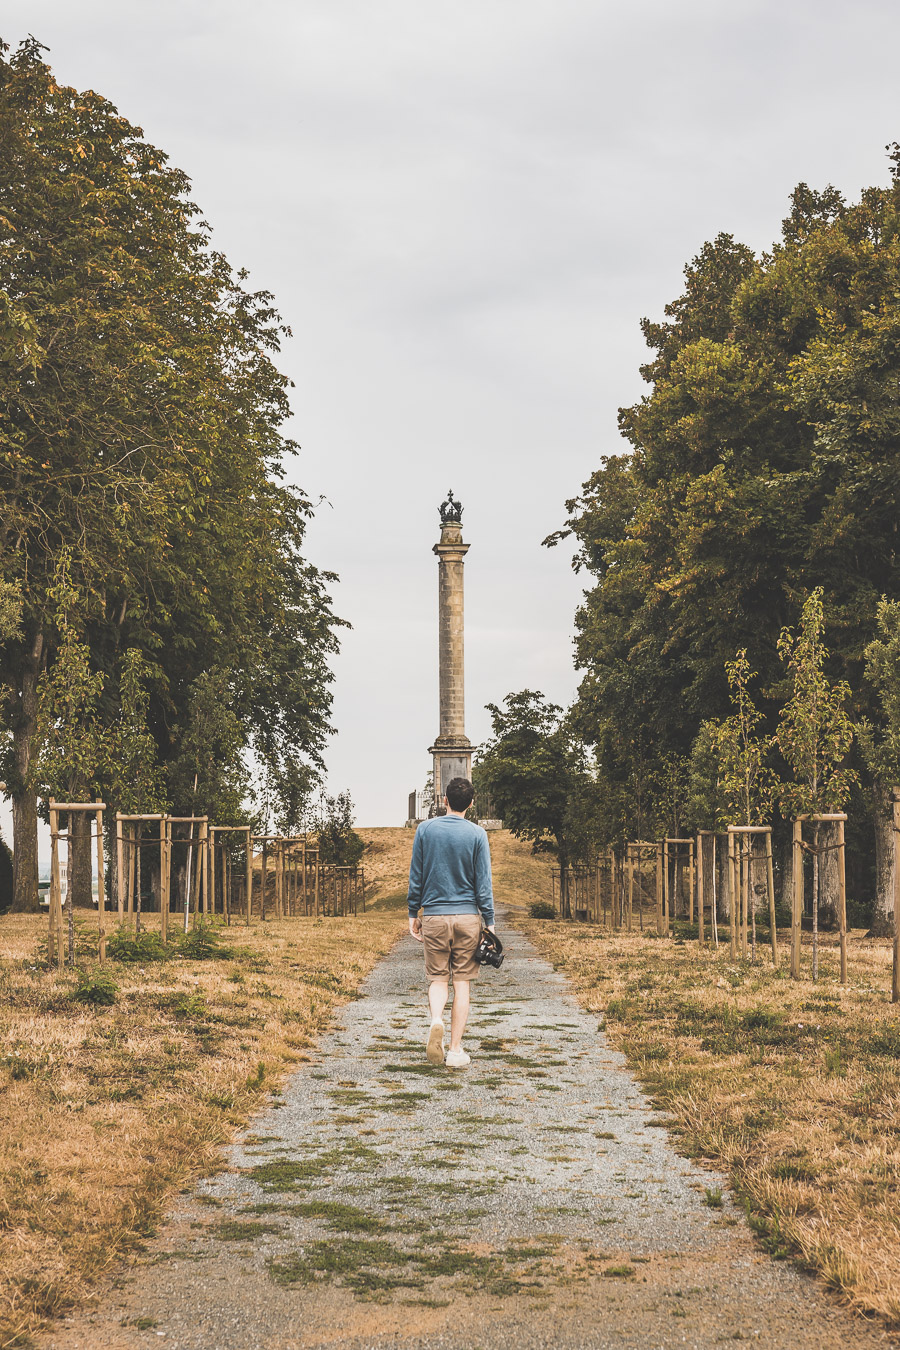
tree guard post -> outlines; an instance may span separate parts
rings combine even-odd
[[[634,862],[629,848],[626,855],[627,883],[627,930],[630,934],[632,930],[634,879]]]
[[[773,966],[777,968],[779,964],[775,902],[773,864],[772,835],[771,828],[766,832],[766,853],[767,887],[770,924],[770,938]]]
[[[55,960],[60,971],[63,967],[63,948],[62,915],[59,860],[59,822],[58,813],[52,801],[49,809],[51,838],[51,873],[49,919],[48,959],[51,966]]]
[[[63,915],[61,897],[60,865],[58,844],[59,836],[59,814],[64,811],[70,816],[70,822],[67,837],[71,840],[71,815],[76,812],[90,812],[93,816],[97,834],[98,888],[98,951],[100,963],[105,962],[105,895],[103,853],[103,814],[107,805],[103,802],[77,803],[58,802],[51,798],[48,802],[51,834],[51,876],[49,918],[48,955],[52,964],[54,939],[55,938],[58,969],[62,970],[64,959]],[[68,950],[66,964],[74,967],[74,921],[71,873],[67,883]]]
[[[894,872],[893,876],[894,892],[893,927],[892,983],[891,1001],[895,1004],[900,1003],[900,787],[893,787],[892,794],[893,842]]]
[[[200,823],[200,835],[198,843],[198,905],[202,905],[202,912],[207,915],[209,907],[210,874],[209,857],[209,826],[208,821],[205,817]]]
[[[704,889],[705,885],[703,850],[703,839],[706,832],[698,830],[696,849],[696,874],[698,929],[698,947],[703,948],[705,944],[704,919],[705,897]]]
[[[248,927],[251,921],[252,891],[252,848],[251,827],[247,826],[245,833],[245,922]]]
[[[657,932],[660,937],[668,933],[664,925],[663,871],[664,867],[664,847],[661,841],[657,844],[656,857],[656,890]]]
[[[717,889],[717,834],[712,831],[712,872],[711,903],[711,921],[714,946],[717,951],[719,946],[717,911],[718,894]]]
[[[304,915],[308,915],[308,908],[307,847],[306,835],[304,835],[302,844],[301,861],[301,874],[302,896]]]
[[[729,830],[727,837],[728,843],[727,866],[727,889],[729,904],[730,932],[730,956],[734,962],[737,958],[737,918],[736,851],[736,843],[734,834]]]
[[[216,911],[216,889],[217,869],[215,853],[216,843],[215,839],[216,827],[210,825],[208,850],[209,858],[209,900],[211,913],[214,918]]]
[[[750,869],[749,864],[749,842],[745,837],[740,839],[738,844],[741,862],[740,873],[740,888],[741,952],[742,958],[746,960],[748,956],[748,925],[750,905],[749,898]]]
[[[161,941],[165,944],[167,940],[169,898],[169,862],[168,839],[169,828],[167,816],[163,815],[160,820],[160,878],[159,893],[160,915],[160,931]]]
[[[803,841],[803,822],[808,821],[817,827],[820,823],[836,823],[838,839],[835,847],[839,854],[839,867],[838,871],[839,893],[840,983],[845,984],[847,980],[846,874],[845,861],[845,832],[846,812],[800,814],[793,823],[794,890],[792,916],[792,935],[791,978],[800,978],[800,946],[803,897],[803,848],[815,854],[818,848],[815,843],[811,849]],[[817,974],[814,963],[813,980]],[[824,847],[819,851],[823,852],[828,850]]]
[[[839,918],[840,962],[840,983],[845,986],[847,982],[847,918],[846,895],[845,840],[845,824],[842,820],[837,823],[838,845]]]
[[[792,831],[792,845],[793,875],[791,953],[790,974],[792,979],[800,979],[801,926],[803,902],[803,888],[802,825],[799,820],[794,820]]]
[[[671,922],[670,884],[669,871],[669,855],[668,838],[663,841],[663,913],[666,936],[670,934]]]
[[[124,850],[122,814],[118,811],[115,816],[116,859],[117,916],[120,924],[124,923],[125,883]]]
[[[757,835],[765,835],[767,872],[766,882],[773,964],[778,964],[773,871],[770,826],[743,825],[739,826],[728,826],[729,852],[729,875],[732,869],[739,880],[740,941],[743,957],[747,956],[747,930],[749,909],[754,935],[754,954],[755,950],[755,921],[750,898],[752,889],[753,841]]]
[[[101,964],[105,964],[106,954],[106,935],[105,922],[106,900],[105,887],[103,833],[103,808],[95,812],[96,830],[98,885],[98,930],[99,960]]]

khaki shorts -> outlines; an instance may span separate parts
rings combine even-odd
[[[423,916],[422,921],[426,976],[430,980],[449,979],[451,968],[454,977],[464,980],[472,980],[478,976],[481,968],[475,956],[480,938],[482,923],[480,915],[466,914],[447,914],[441,915]]]

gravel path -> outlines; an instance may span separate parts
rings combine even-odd
[[[180,1199],[160,1236],[104,1296],[99,1308],[58,1328],[44,1343],[55,1350],[165,1345],[178,1350],[383,1350],[504,1350],[708,1347],[746,1340],[790,1350],[882,1347],[899,1343],[832,1304],[820,1285],[757,1251],[741,1218],[726,1202],[716,1207],[725,1180],[678,1157],[619,1054],[610,1050],[593,1016],[580,1010],[565,983],[521,935],[503,929],[509,958],[500,973],[486,969],[476,988],[467,1043],[474,1059],[468,1072],[429,1068],[424,1059],[425,1011],[420,947],[404,939],[375,971],[333,1031],[228,1156],[231,1168]]]

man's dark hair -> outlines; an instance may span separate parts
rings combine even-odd
[[[468,809],[474,798],[474,788],[470,780],[460,777],[455,777],[448,782],[445,792],[448,804],[452,810],[460,812]]]

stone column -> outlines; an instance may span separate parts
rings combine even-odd
[[[471,745],[465,733],[464,696],[464,608],[463,573],[464,561],[469,545],[463,542],[461,530],[462,507],[452,498],[452,491],[441,508],[441,540],[434,547],[439,566],[439,735],[430,749],[434,765],[435,809],[440,809],[447,783],[454,777],[471,777]]]

